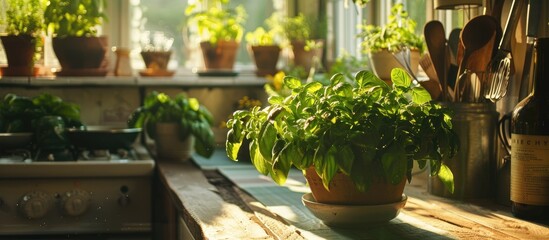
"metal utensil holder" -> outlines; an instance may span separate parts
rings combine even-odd
[[[495,190],[496,152],[495,146],[496,140],[496,132],[498,120],[498,115],[495,104],[491,103],[450,103],[444,102],[443,104],[450,108],[455,112],[452,120],[453,127],[457,134],[460,140],[460,148],[455,157],[446,163],[453,173],[454,177],[455,190],[453,194],[446,190],[444,186],[437,177],[429,177],[428,188],[430,193],[439,196],[462,200],[471,199],[481,199],[494,198]]]

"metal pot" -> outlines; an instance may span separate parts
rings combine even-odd
[[[25,132],[23,133],[0,133],[0,150],[9,149],[13,149],[22,148],[26,146],[31,142],[33,135],[33,133],[29,132]]]
[[[81,129],[72,128],[67,130],[67,135],[71,144],[77,148],[91,150],[103,150],[130,149],[132,145],[141,131],[141,128],[125,128],[105,126],[88,126]]]

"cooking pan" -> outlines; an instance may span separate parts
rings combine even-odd
[[[29,132],[26,132],[22,133],[0,133],[0,150],[13,149],[21,148],[25,147],[31,142],[33,135],[33,133]]]
[[[106,126],[88,126],[81,128],[71,128],[67,129],[67,136],[71,144],[77,148],[91,150],[106,150],[129,149],[134,142],[141,131],[141,128],[126,128]]]

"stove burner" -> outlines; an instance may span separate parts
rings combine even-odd
[[[132,160],[136,160],[138,159],[137,154],[133,149],[128,150],[126,149],[117,149],[116,151],[102,150],[84,150],[80,151],[80,153],[77,158],[77,160]]]
[[[72,153],[69,149],[38,149],[35,156],[34,155],[33,161],[73,161],[74,157]]]
[[[0,162],[22,162],[31,159],[31,153],[29,150],[25,149],[12,149],[10,150],[1,150],[0,153]]]

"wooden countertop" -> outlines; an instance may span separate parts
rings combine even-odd
[[[158,161],[158,167],[160,178],[164,185],[171,193],[172,202],[188,227],[195,239],[309,239],[310,237],[266,207],[246,192],[236,186],[213,167],[209,170],[202,170],[192,162],[166,162]],[[373,231],[371,237],[366,229],[360,238],[377,239],[392,239],[386,236],[396,236],[401,239],[549,239],[549,228],[547,223],[539,223],[524,221],[513,217],[507,207],[493,203],[489,201],[470,203],[433,196],[426,191],[426,178],[416,177],[405,189],[405,194],[409,197],[406,205],[399,215],[400,223],[390,226],[389,230]],[[384,231],[390,231],[392,234],[386,235]]]

